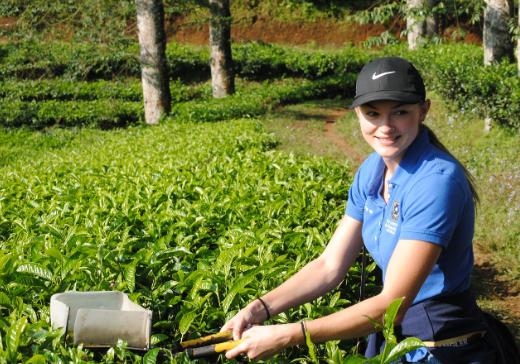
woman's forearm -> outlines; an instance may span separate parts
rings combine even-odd
[[[323,259],[318,258],[310,262],[294,275],[278,287],[263,296],[264,301],[268,306],[271,316],[275,315],[286,310],[319,297],[335,287],[341,282],[343,275],[329,269]]]

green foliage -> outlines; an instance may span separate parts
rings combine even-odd
[[[51,33],[54,37],[60,30],[59,37],[98,43],[109,44],[124,38],[129,31],[128,25],[134,22],[136,12],[134,0],[98,0],[68,1],[21,0],[5,0],[0,7],[0,15],[17,17],[16,28],[9,33],[12,37],[20,39],[38,39]]]
[[[353,74],[342,78],[331,77],[312,82],[307,80],[289,79],[279,82],[264,82],[258,86],[245,89],[239,89],[235,95],[220,99],[195,100],[174,105],[171,115],[179,120],[198,121],[217,121],[240,117],[251,117],[263,114],[281,104],[293,103],[311,99],[344,96],[350,96],[355,82]]]
[[[132,102],[127,100],[141,99],[141,89],[137,81],[123,83],[102,81],[91,82],[51,81],[47,80],[42,82],[28,81],[8,81],[1,84],[0,97],[0,124],[11,127],[27,126],[38,129],[53,126],[69,127],[74,126],[96,126],[104,129],[125,126],[139,122],[143,115],[143,102]],[[189,87],[177,82],[170,84],[174,105],[170,116],[179,121],[218,121],[231,118],[250,117],[263,114],[281,104],[292,103],[315,98],[349,96],[354,84],[354,75],[348,75],[344,77],[327,77],[314,82],[306,80],[291,79],[275,82],[265,82],[261,84],[238,82],[238,91],[235,95],[221,99],[210,98],[210,84],[203,84]]]
[[[413,61],[421,70],[427,81],[429,88],[434,90],[445,98],[454,102],[462,112],[469,111],[479,115],[489,116],[498,124],[505,126],[514,130],[520,130],[520,79],[518,78],[516,65],[506,61],[489,67],[483,65],[483,52],[481,48],[476,46],[456,44],[458,45],[441,45],[425,47],[415,52],[411,52],[400,48],[389,48],[386,53],[397,53]]]
[[[0,45],[0,74],[1,78],[35,79],[61,77],[71,80],[81,80],[90,81],[100,79],[110,80],[122,77],[140,77],[137,45],[122,45],[110,47],[93,45],[85,43],[73,44],[56,42],[52,43],[29,42],[25,43]],[[247,79],[260,80],[287,76],[314,79],[332,75],[342,75],[357,72],[368,59],[366,54],[350,46],[334,52],[315,51],[257,43],[233,44],[233,56],[237,75]],[[170,43],[166,51],[170,75],[174,79],[181,79],[185,81],[204,81],[210,78],[209,53],[207,48],[196,47]]]
[[[382,353],[374,357],[369,359],[359,356],[354,356],[346,359],[345,363],[352,364],[390,364],[395,362],[409,352],[424,346],[424,343],[419,339],[412,337],[407,338],[398,343],[394,333],[394,322],[400,307],[403,301],[403,298],[398,298],[391,303],[386,310],[383,320],[383,325],[375,321],[376,328],[383,331],[383,335],[385,339],[385,346]]]
[[[352,47],[345,47],[338,51],[306,50],[261,43],[253,42],[233,46],[233,56],[238,74],[247,79],[264,79],[284,76],[295,77],[304,77],[310,79],[317,79],[326,76],[334,75],[339,76],[351,73],[357,73],[368,59],[367,55]]]
[[[89,101],[58,101],[50,100],[38,102],[32,101],[27,102],[8,99],[0,100],[0,122],[3,126],[14,127],[26,126],[38,129],[51,126],[61,126],[65,127],[80,126],[96,126],[104,129],[117,127],[121,127],[136,123],[142,118],[143,111],[143,107],[141,103],[111,100],[109,99]]]
[[[279,283],[321,252],[342,213],[350,177],[350,169],[322,159],[304,159],[272,151],[273,141],[253,119],[212,124],[167,123],[153,128],[138,127],[107,132],[90,129],[72,131],[56,129],[44,134],[22,130],[1,131],[0,137],[10,141],[4,147],[23,145],[21,150],[0,168],[0,225],[3,238],[0,244],[0,290],[8,299],[2,301],[0,326],[3,348],[16,346],[16,361],[37,360],[42,356],[49,362],[90,361],[94,355],[85,349],[65,346],[59,333],[51,331],[48,325],[48,305],[51,294],[71,289],[84,290],[121,290],[129,293],[133,299],[152,310],[154,341],[162,353],[183,335],[192,337],[214,331],[243,305]],[[355,296],[355,288],[343,287],[311,305],[314,316],[327,312]],[[105,362],[136,361],[122,343],[97,360]],[[284,319],[295,320],[303,318],[303,311],[293,310]],[[53,139],[69,141],[52,144]]]
[[[101,80],[89,82],[79,81],[66,81],[59,79],[48,80],[44,79],[36,81],[34,80],[23,81],[11,80],[0,82],[0,98],[5,98],[23,101],[33,101],[58,100],[62,101],[77,100],[85,100],[116,99],[126,101],[142,101],[142,86],[141,82],[136,80],[114,81],[109,81]],[[170,88],[171,96],[173,102],[182,102],[205,97],[210,94],[209,85],[197,85],[189,87],[179,82],[170,82]]]

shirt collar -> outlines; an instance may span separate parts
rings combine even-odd
[[[424,153],[425,151],[430,149],[430,143],[427,128],[421,128],[417,136],[410,146],[407,149],[403,158],[399,163],[394,174],[388,183],[399,185],[418,170],[420,166],[417,162]]]

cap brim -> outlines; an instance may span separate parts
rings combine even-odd
[[[370,102],[377,101],[387,100],[392,101],[396,101],[404,103],[411,104],[421,102],[425,100],[421,96],[414,93],[405,92],[399,91],[380,91],[378,92],[372,92],[361,96],[353,100],[352,104],[348,108],[353,109],[356,107]]]

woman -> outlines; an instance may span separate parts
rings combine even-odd
[[[494,353],[484,343],[485,326],[470,290],[470,275],[473,263],[472,241],[474,224],[474,207],[477,197],[468,173],[423,123],[430,107],[421,76],[411,63],[399,57],[385,57],[373,61],[364,66],[357,78],[355,99],[351,107],[355,109],[363,136],[374,151],[360,167],[350,188],[346,211],[324,252],[281,285],[245,307],[223,326],[222,330],[232,330],[234,338],[244,340],[225,356],[232,358],[242,353],[252,358],[266,358],[289,346],[304,343],[304,330],[308,332],[314,342],[354,338],[370,334],[366,355],[370,357],[378,354],[384,345],[382,335],[374,332],[374,326],[366,317],[381,320],[388,305],[396,298],[405,297],[397,318],[396,334],[401,338],[415,336],[427,342],[427,346],[408,354],[401,362],[458,363],[493,363]],[[333,314],[307,322],[262,326],[258,325],[270,317],[322,295],[340,283],[360,252],[363,243],[383,273],[383,289],[379,294]]]

